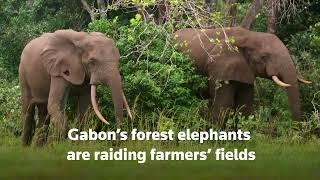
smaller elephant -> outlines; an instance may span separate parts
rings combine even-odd
[[[100,120],[108,124],[100,112],[96,100],[96,86],[101,84],[109,87],[111,91],[118,126],[120,126],[123,118],[123,107],[126,107],[129,116],[131,117],[131,113],[122,89],[120,72],[119,71],[119,62],[120,56],[114,41],[100,33],[92,33],[78,32],[71,30],[59,30],[52,33],[46,33],[28,43],[22,53],[19,68],[19,80],[22,98],[22,109],[24,117],[24,122],[22,136],[22,141],[23,145],[28,145],[31,143],[33,134],[35,129],[35,109],[37,106],[39,121],[38,126],[45,128],[46,134],[50,123],[53,123],[59,136],[64,136],[66,132],[66,123],[64,113],[66,102],[69,96],[76,96],[78,101],[77,112],[77,122],[80,129],[84,126],[84,114],[87,110],[91,100],[93,108]],[[46,138],[38,139],[37,143],[41,145],[45,142]]]
[[[189,55],[197,69],[200,73],[208,76],[209,84],[209,93],[210,99],[209,104],[210,114],[210,118],[220,125],[225,125],[224,116],[227,109],[235,110],[239,108],[242,113],[246,116],[252,113],[252,107],[254,96],[254,82],[256,77],[266,78],[272,80],[278,85],[287,89],[289,104],[293,120],[300,120],[300,105],[298,80],[305,83],[311,82],[299,79],[295,67],[288,50],[278,37],[272,34],[259,32],[250,31],[240,27],[232,27],[230,28],[206,29],[193,29],[189,28],[181,29],[174,33],[174,40],[179,51]]]

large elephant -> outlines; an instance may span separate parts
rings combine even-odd
[[[90,104],[90,98],[94,110],[100,120],[108,124],[99,111],[96,100],[96,86],[101,84],[109,87],[111,91],[117,122],[117,126],[121,124],[123,117],[123,109],[125,106],[130,117],[132,116],[122,89],[120,73],[119,72],[119,60],[120,56],[113,40],[105,36],[101,33],[94,33],[78,32],[71,30],[58,30],[53,33],[46,33],[28,43],[22,52],[19,70],[19,77],[22,100],[22,108],[24,119],[22,138],[23,145],[28,145],[31,143],[33,134],[35,129],[35,109],[37,106],[39,121],[38,126],[43,127],[48,127],[51,121],[60,135],[64,135],[66,130],[66,123],[64,115],[64,109],[68,96],[76,96],[78,100],[77,121],[79,128],[82,128],[84,119],[83,117]]]
[[[223,124],[225,123],[222,116],[226,109],[233,109],[240,108],[243,114],[247,115],[252,112],[252,108],[254,93],[254,82],[256,77],[271,79],[277,84],[287,89],[289,104],[293,119],[300,120],[300,109],[298,79],[295,66],[285,45],[274,34],[250,31],[240,27],[234,27],[230,28],[206,29],[194,29],[188,28],[179,30],[173,34],[177,49],[189,55],[199,72],[209,77],[209,96],[210,94],[209,109],[212,114],[211,118]],[[311,82],[300,80],[306,83]]]

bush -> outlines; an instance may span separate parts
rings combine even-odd
[[[320,101],[320,84],[318,79],[320,78],[320,59],[319,55],[320,51],[320,22],[312,26],[308,30],[301,32],[297,33],[292,36],[288,44],[290,51],[293,55],[297,66],[300,71],[300,74],[306,79],[313,81],[312,85],[300,85],[301,89],[302,109],[308,116],[312,115],[312,112],[320,109],[320,104],[318,104]]]
[[[9,82],[2,80],[1,79],[2,82],[0,86],[0,132],[4,134],[13,134],[17,135],[21,133],[22,127],[22,123],[20,99],[20,93],[18,83],[17,81]],[[2,71],[1,68],[0,71]]]
[[[265,121],[271,121],[275,119],[282,121],[290,121],[291,119],[291,114],[288,107],[288,100],[286,90],[282,88],[280,88],[273,82],[269,80],[260,78],[257,78],[257,80],[255,83],[255,107],[256,112],[255,112],[258,117]]]

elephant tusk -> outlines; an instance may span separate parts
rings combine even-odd
[[[96,100],[96,85],[91,85],[91,100],[94,111],[100,120],[106,124],[110,125],[109,124],[108,121],[104,118],[99,110]]]
[[[299,78],[297,78],[299,82],[306,84],[311,84],[313,82],[309,81],[308,81],[298,77]]]
[[[292,85],[283,82],[276,76],[272,76],[272,80],[278,85],[282,87],[289,87]]]
[[[128,114],[131,120],[133,119],[132,116],[130,108],[128,104],[125,96],[123,92],[122,95],[122,96],[124,104],[126,108]]]

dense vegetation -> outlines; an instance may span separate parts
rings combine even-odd
[[[206,117],[202,115],[207,103],[201,96],[206,86],[206,79],[196,73],[188,58],[175,50],[170,41],[170,35],[175,29],[192,25],[193,19],[187,15],[181,16],[179,9],[179,2],[171,1],[172,8],[178,8],[165,23],[155,23],[151,21],[146,21],[134,8],[137,3],[109,6],[108,17],[103,18],[96,14],[93,21],[80,2],[75,0],[69,1],[37,0],[24,2],[9,0],[3,0],[0,7],[0,76],[1,80],[0,91],[0,131],[12,135],[18,136],[21,132],[21,120],[17,74],[19,59],[22,49],[28,41],[44,32],[49,32],[58,29],[69,28],[86,31],[99,31],[115,39],[121,54],[121,71],[125,92],[134,111],[135,122],[140,128],[165,129],[182,129],[186,127],[201,129],[206,125]],[[304,122],[296,123],[291,121],[284,90],[277,87],[270,81],[259,79],[256,83],[255,114],[245,121],[241,115],[230,116],[231,121],[240,117],[242,128],[273,136],[290,136],[294,134],[300,137],[309,137],[320,122],[318,110],[320,99],[319,89],[320,59],[320,26],[319,1],[315,0],[302,7],[296,7],[299,11],[299,15],[295,14],[286,19],[281,19],[277,25],[277,34],[287,44],[294,59],[300,74],[306,79],[312,80],[314,84],[307,86],[301,84],[301,97]],[[209,20],[202,20],[206,23],[219,24],[230,20],[224,14],[225,7],[223,1],[219,1],[212,13]],[[101,90],[99,102],[105,114],[112,117],[113,111],[109,94]],[[255,21],[253,28],[258,31],[265,31],[266,8],[262,8]],[[245,13],[250,1],[239,1],[237,8],[238,12],[235,20],[239,22]],[[142,7],[147,7],[151,2],[144,1]],[[89,120],[88,128],[97,122]],[[67,112],[73,112],[72,105]],[[184,21],[179,21],[177,17],[184,18]],[[95,117],[89,114],[88,119]]]
[[[182,27],[193,27],[224,26],[240,24],[252,2],[257,0],[167,0],[170,4],[170,10],[165,20],[161,18],[161,7],[163,0],[124,0],[120,3],[99,5],[104,0],[30,0],[26,1],[0,0],[0,145],[0,179],[44,179],[51,179],[54,174],[64,179],[68,177],[73,178],[91,179],[94,177],[132,179],[132,175],[137,178],[172,179],[207,179],[213,177],[236,179],[273,179],[282,177],[282,179],[318,179],[319,175],[320,93],[320,0],[300,1],[279,0],[278,2],[292,3],[280,7],[276,25],[276,33],[289,49],[300,75],[306,79],[313,81],[311,85],[300,85],[303,121],[299,122],[292,121],[288,109],[286,92],[267,79],[257,79],[255,86],[255,113],[246,119],[239,113],[229,115],[229,126],[236,120],[240,120],[239,128],[251,131],[252,140],[245,142],[226,141],[220,142],[215,141],[202,144],[195,142],[140,142],[128,141],[116,145],[116,148],[123,147],[133,150],[149,150],[153,147],[165,150],[187,151],[221,147],[228,149],[237,148],[249,148],[256,151],[257,157],[256,161],[215,161],[210,158],[206,161],[172,162],[161,162],[151,161],[141,166],[136,166],[136,162],[98,161],[66,162],[66,152],[70,150],[85,150],[89,151],[104,150],[108,147],[115,146],[115,142],[51,142],[42,149],[30,148],[21,148],[20,136],[22,129],[22,120],[18,79],[18,66],[22,49],[29,41],[45,32],[71,28],[80,31],[99,31],[116,40],[121,56],[120,68],[125,92],[134,116],[134,122],[128,120],[122,128],[129,130],[134,127],[143,130],[184,130],[188,128],[195,130],[204,130],[208,128],[206,113],[207,101],[203,96],[207,85],[206,78],[197,73],[187,57],[176,51],[171,41],[171,33]],[[99,104],[103,113],[111,120],[112,126],[103,126],[107,129],[113,129],[115,124],[110,93],[104,89],[98,89]],[[271,27],[266,23],[269,9],[265,4],[257,15],[251,29],[264,32]],[[87,121],[86,128],[93,128],[100,124],[92,111],[86,114]],[[73,124],[75,107],[71,100],[67,109],[68,123]],[[237,2],[234,6],[225,2]],[[209,10],[204,13],[201,7]],[[264,0],[270,2],[276,0]]]

